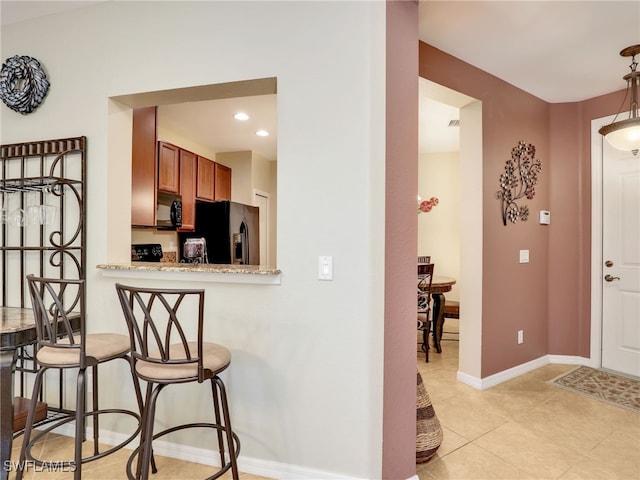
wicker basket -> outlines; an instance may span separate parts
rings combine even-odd
[[[442,443],[443,437],[443,431],[428,394],[424,386],[421,375],[417,371],[417,429],[416,452],[416,463],[423,463],[428,461],[436,452]]]

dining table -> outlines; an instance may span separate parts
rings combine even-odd
[[[432,317],[433,329],[433,340],[437,353],[442,353],[441,343],[444,321],[444,309],[446,302],[445,293],[451,291],[453,286],[457,282],[454,277],[434,275],[430,290],[433,301]]]
[[[0,463],[0,480],[7,480],[11,469],[11,453],[13,437],[14,405],[14,375],[17,359],[18,348],[35,343],[37,338],[36,325],[32,309],[2,306],[0,310]],[[80,315],[75,315],[71,317],[74,330],[79,329]]]

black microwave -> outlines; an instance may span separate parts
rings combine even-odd
[[[182,201],[180,195],[163,192],[157,192],[156,223],[156,227],[163,229],[174,229],[182,226]]]

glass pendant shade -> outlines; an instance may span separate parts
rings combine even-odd
[[[604,135],[609,144],[615,148],[620,150],[629,151],[640,150],[640,118],[630,118],[632,119],[623,120],[606,126],[601,129],[600,133]],[[608,132],[604,133],[605,128]]]
[[[630,151],[636,154],[640,149],[640,119],[638,103],[638,85],[640,82],[640,72],[636,71],[638,63],[635,60],[635,55],[640,53],[640,45],[635,45],[623,49],[620,53],[621,56],[632,57],[632,62],[630,66],[631,72],[623,77],[627,82],[627,94],[630,94],[630,99],[629,118],[622,120],[613,122],[600,128],[599,133],[604,136],[607,140],[614,148],[625,151]]]

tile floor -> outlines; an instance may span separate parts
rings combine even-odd
[[[155,455],[158,470],[156,474],[150,475],[150,480],[180,480],[205,478],[215,473],[215,467]],[[82,478],[89,480],[119,480],[126,479],[126,466],[131,450],[123,449],[98,460],[84,464],[82,470]],[[73,458],[73,441],[70,437],[49,433],[34,451],[34,455],[45,461],[50,461]],[[24,480],[73,480],[73,473],[36,471],[32,470],[24,475]],[[14,443],[12,451],[12,459],[18,459],[20,454],[20,437]],[[240,480],[270,480],[264,477],[242,473],[240,473]],[[226,472],[220,479],[225,480],[232,480],[231,472]],[[84,447],[90,448],[85,454],[89,453],[92,448],[92,442],[85,442]],[[15,473],[10,473],[9,480],[15,480]]]
[[[548,365],[484,391],[479,391],[456,381],[458,342],[444,341],[442,354],[430,351],[430,362],[426,364],[422,353],[418,353],[418,367],[444,432],[443,444],[429,462],[416,466],[420,480],[445,479],[547,479],[640,480],[640,414],[549,385],[547,381],[575,367],[568,365]]]
[[[640,480],[640,416],[636,413],[557,388],[544,383],[574,367],[566,365],[549,365],[484,391],[479,391],[456,381],[458,342],[444,341],[442,355],[431,350],[429,364],[425,363],[423,354],[419,352],[417,365],[444,431],[444,441],[436,454],[429,462],[416,466],[420,480],[506,479],[613,480]],[[83,467],[83,478],[91,480],[125,479],[124,470],[130,451],[122,450]],[[152,480],[183,480],[189,478],[203,478],[211,473],[212,467],[156,456],[159,471]],[[67,437],[51,434],[42,445],[43,458],[61,458],[55,453],[72,451],[72,440]],[[70,480],[74,477],[71,473],[30,472],[24,479]],[[268,480],[255,475],[241,474],[241,480]],[[14,443],[12,458],[19,458],[20,440]],[[228,472],[222,479],[232,478]]]

